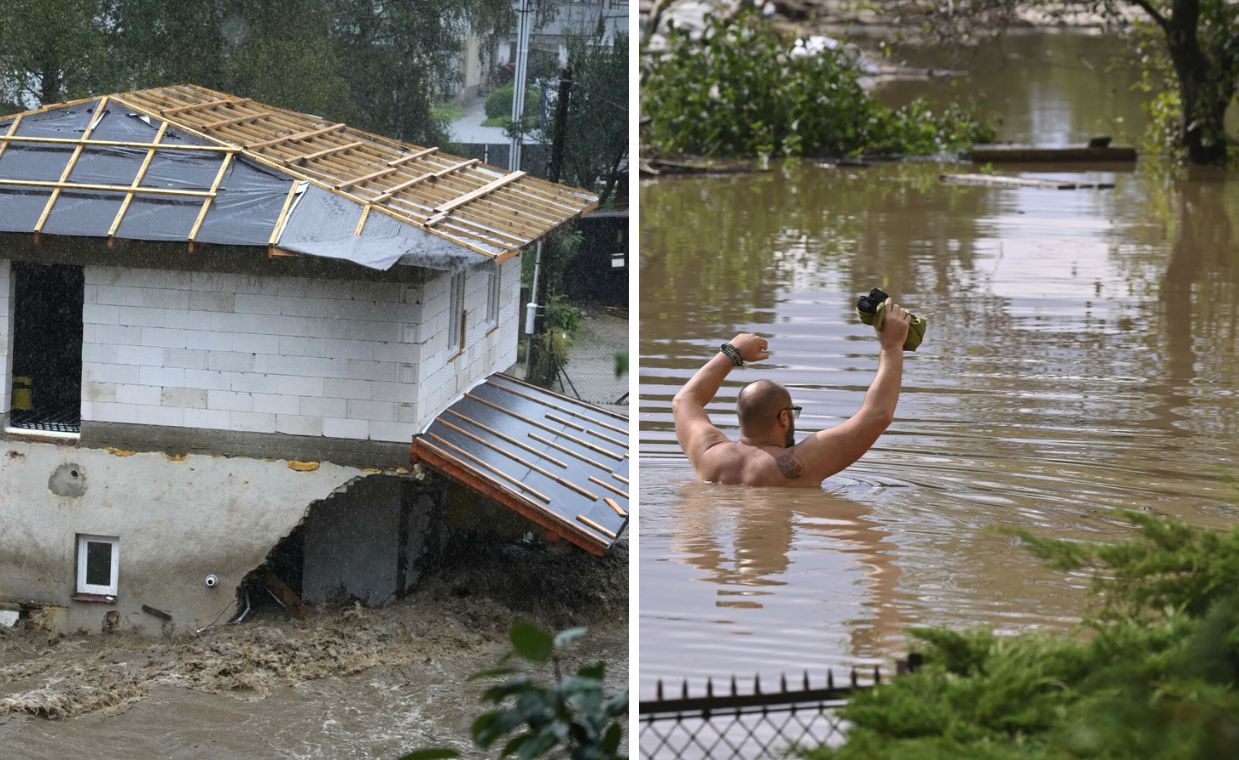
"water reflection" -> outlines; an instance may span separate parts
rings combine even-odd
[[[661,562],[666,558],[687,569],[692,582],[706,585],[691,598],[662,594],[663,588],[642,587],[642,614],[649,617],[655,642],[663,633],[675,638],[674,629],[710,629],[709,642],[687,649],[652,646],[642,650],[643,667],[654,673],[672,672],[698,677],[723,675],[718,657],[725,651],[727,672],[760,673],[773,679],[781,671],[873,660],[902,642],[902,629],[910,620],[898,591],[899,570],[889,532],[871,517],[871,508],[841,495],[800,489],[755,489],[688,482],[676,484],[669,495],[670,509],[643,518],[642,547]],[[670,574],[682,578],[683,573],[660,567],[653,570],[660,582]],[[806,647],[821,654],[807,662],[802,656]]]

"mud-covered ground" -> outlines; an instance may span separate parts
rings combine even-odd
[[[463,682],[469,673],[492,665],[506,650],[507,629],[515,620],[531,620],[553,630],[582,624],[591,630],[571,657],[573,661],[607,660],[609,688],[627,689],[628,572],[626,547],[617,546],[608,557],[594,558],[575,550],[559,553],[510,547],[462,553],[426,578],[418,591],[389,608],[320,610],[304,621],[289,620],[276,611],[255,612],[244,624],[220,626],[195,637],[151,639],[118,635],[62,636],[7,630],[0,634],[0,743],[12,757],[73,756],[65,752],[146,747],[163,757],[337,757],[389,757],[427,743],[444,744],[468,751],[468,726],[477,713],[481,684]]]

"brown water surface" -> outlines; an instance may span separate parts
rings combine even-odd
[[[1109,509],[1151,510],[1222,528],[1239,516],[1239,392],[1239,175],[1201,170],[1176,176],[1154,168],[1052,166],[1034,176],[1112,180],[1115,190],[1075,191],[949,186],[938,181],[939,172],[970,169],[935,163],[884,164],[865,169],[825,168],[806,161],[754,175],[647,182],[641,187],[641,421],[640,622],[641,696],[648,698],[655,680],[761,673],[764,679],[807,668],[885,661],[907,647],[901,629],[913,625],[989,626],[1002,631],[1071,627],[1084,610],[1087,579],[1046,571],[998,527],[1020,527],[1048,536],[1113,540],[1130,530]],[[796,425],[802,432],[835,425],[857,411],[877,365],[874,332],[854,319],[855,298],[878,285],[930,323],[924,345],[907,359],[896,423],[861,461],[814,492],[734,488],[697,484],[674,439],[669,399],[722,342],[745,330],[767,335],[774,355],[767,363],[733,372],[709,410],[716,425],[735,436],[734,398],[743,384],[766,376],[784,383],[804,410]],[[1047,93],[1056,74],[1020,61],[1016,82],[1042,80]],[[1014,141],[1058,142],[1017,128],[1003,135]],[[977,86],[1000,86],[1002,72],[976,72]],[[1008,124],[1041,124],[1034,114],[1016,113]],[[1076,107],[1054,94],[1053,109]]]

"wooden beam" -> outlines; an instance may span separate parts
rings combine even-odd
[[[218,191],[220,185],[232,161],[234,154],[226,154],[210,188],[211,195],[205,199],[197,217],[188,235],[188,241],[192,246]]]
[[[436,207],[435,210],[441,213],[445,213],[457,207],[489,193],[503,186],[524,176],[526,172],[518,171],[504,176],[478,189]]]
[[[387,162],[388,167],[368,174],[339,183],[335,187],[341,190],[379,178],[399,171],[401,166],[416,159],[430,155],[437,152],[438,148],[428,148],[402,157],[392,161]]]
[[[209,145],[167,144],[106,140],[94,140],[86,138],[52,138],[46,137],[12,136],[0,136],[0,143],[19,143],[64,145],[94,147],[116,147],[138,149],[149,149],[169,151],[208,152],[238,152],[241,148]]]
[[[327,127],[284,136],[254,143],[245,144],[245,148],[249,150],[255,150],[280,143],[289,142],[296,142],[331,133],[345,128],[347,124],[339,123]]]
[[[174,107],[160,110],[161,114],[167,116],[184,113],[195,110],[205,109],[218,106],[223,106],[238,105],[250,102],[250,98],[228,98],[181,106]]]
[[[298,163],[306,161],[311,161],[337,153],[351,150],[365,145],[365,141],[355,141],[346,144],[329,148],[301,156],[284,159],[284,163]]]
[[[270,246],[274,246],[278,239],[300,184],[300,180],[294,179],[292,182],[284,203],[274,225],[268,244]]]
[[[13,180],[0,178],[0,185],[7,185],[23,187],[42,187],[65,190],[76,190],[96,192],[112,192],[127,193],[131,192],[139,194],[203,198],[207,197],[211,194],[206,191],[192,191],[149,187],[133,188],[129,186],[30,180]]]
[[[629,513],[623,509],[615,500],[609,497],[607,497],[602,500],[617,513],[620,517],[627,518]]]
[[[428,173],[406,181],[388,189],[373,199],[370,203],[380,203],[390,198],[394,195],[424,181],[431,180],[436,180],[448,174],[470,166],[479,163],[478,159],[470,159],[434,172]]]
[[[134,192],[128,192],[125,197],[108,231],[109,245],[116,233],[134,197]],[[131,190],[135,190],[140,187],[146,173],[156,154],[156,149],[150,148],[131,184]],[[163,121],[155,136],[153,144],[158,145],[164,136],[169,126],[169,122]]]
[[[2,137],[0,137],[0,156],[1,158],[9,145],[9,141],[15,133],[21,122],[24,114],[20,114],[15,117],[13,122],[9,126],[7,133]]]
[[[580,522],[607,536],[612,539],[617,538],[617,534],[585,516],[580,514],[577,514],[576,519]]]
[[[52,191],[39,218],[34,226],[33,231],[36,235],[40,234],[61,193],[64,188],[57,186]],[[105,96],[99,100],[89,124],[83,133],[82,139],[88,139],[90,135],[103,118],[109,97]],[[66,183],[84,149],[83,145],[79,144],[71,155],[62,172],[59,182]]]

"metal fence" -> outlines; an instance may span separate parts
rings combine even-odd
[[[686,681],[681,687],[679,696],[667,698],[661,680],[657,685],[655,699],[639,703],[640,735],[639,740],[640,756],[652,760],[749,760],[785,757],[799,749],[807,749],[824,745],[837,746],[845,740],[846,724],[836,713],[857,691],[878,686],[883,680],[877,667],[870,672],[863,673],[853,668],[846,682],[837,685],[831,671],[815,685],[807,671],[792,687],[783,676],[775,690],[764,691],[759,678],[753,678],[752,689],[742,694],[734,677],[718,692],[712,679],[707,681],[703,695],[691,695]],[[897,664],[899,672],[909,671],[919,665],[919,658],[915,655]]]

